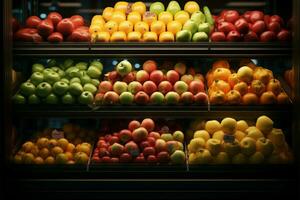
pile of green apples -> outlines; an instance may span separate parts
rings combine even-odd
[[[96,94],[99,83],[99,79],[102,73],[103,67],[102,63],[96,60],[89,62],[81,62],[75,63],[73,59],[68,59],[60,64],[54,60],[50,60],[46,66],[39,63],[32,64],[32,73],[29,79],[25,82],[21,84],[18,93],[13,98],[14,103],[19,104],[38,104],[42,103],[51,104],[74,104],[78,103],[83,104],[92,104],[94,101],[94,95]]]

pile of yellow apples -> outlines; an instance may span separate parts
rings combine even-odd
[[[168,7],[166,10],[162,2],[155,2],[150,5],[149,11],[148,11],[145,3],[140,1],[134,3],[130,3],[123,1],[115,3],[114,7],[107,7],[103,10],[102,15],[96,15],[92,18],[89,30],[91,34],[91,38],[92,42],[126,42],[174,42],[176,39],[176,34],[182,30],[185,24],[191,17],[194,12],[199,12],[200,8],[197,2],[193,1],[187,2],[182,11],[177,1],[171,1]],[[193,24],[193,29],[190,34],[198,31],[198,25]],[[191,40],[192,35],[185,36],[184,33],[179,36],[185,38]],[[205,22],[205,16],[201,11],[202,21]],[[189,24],[187,24],[185,29],[190,29]]]
[[[256,65],[252,62],[248,60],[243,60],[240,67],[235,72],[231,67],[228,60],[219,60],[214,62],[211,68],[206,75],[207,84],[209,89],[208,88],[209,100],[212,105],[226,104],[233,105],[239,104],[250,105],[255,105],[260,104],[264,105],[275,104],[287,104],[291,102],[288,96],[284,91],[279,80],[274,77],[272,71],[268,69]]]
[[[293,161],[293,157],[290,151],[283,132],[281,129],[273,128],[274,123],[268,116],[261,116],[257,119],[256,123],[251,126],[244,120],[237,121],[232,118],[225,118],[220,122],[216,120],[211,120],[194,124],[199,129],[194,132],[193,137],[188,145],[188,152],[189,156],[188,160],[190,165],[213,164],[285,164]]]

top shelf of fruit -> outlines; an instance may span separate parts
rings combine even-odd
[[[266,15],[261,11],[256,10],[243,13],[233,10],[224,10],[218,15],[212,15],[209,8],[205,5],[202,9],[196,1],[188,1],[181,8],[177,1],[171,1],[165,5],[161,2],[155,2],[148,4],[141,2],[131,2],[119,1],[112,7],[106,7],[101,14],[93,16],[89,27],[87,22],[88,20],[78,15],[68,16],[71,18],[63,18],[58,12],[52,12],[43,20],[36,16],[30,16],[26,21],[24,27],[20,28],[19,22],[13,20],[14,39],[17,41],[34,42],[39,43],[45,41],[56,43],[65,41],[80,42],[182,42],[243,42],[266,42],[281,41],[286,42],[291,41],[292,37],[291,28],[291,20],[287,24],[279,15]]]

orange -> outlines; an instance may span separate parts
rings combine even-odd
[[[194,13],[195,12],[200,10],[200,8],[197,2],[193,1],[190,1],[186,3],[184,7],[184,10],[190,14]]]
[[[182,26],[180,22],[176,21],[172,21],[168,23],[167,26],[167,31],[172,32],[174,35],[181,30]]]
[[[110,7],[106,7],[103,11],[102,15],[105,21],[107,21],[111,20],[112,15],[114,11],[114,8]]]
[[[145,22],[137,22],[134,26],[134,30],[140,32],[142,34],[143,34],[148,31],[149,31],[149,25]]]
[[[173,15],[171,13],[164,11],[165,12],[161,12],[158,17],[158,20],[164,22],[166,24],[167,24],[172,21],[173,21]]]
[[[157,42],[158,38],[157,34],[154,32],[145,32],[143,36],[143,41],[146,42]]]
[[[114,6],[114,10],[116,11],[120,11],[124,13],[127,11],[128,6],[128,2],[122,1],[117,2]]]
[[[142,16],[146,11],[146,5],[142,2],[136,2],[132,4],[131,9],[133,11],[139,12]]]
[[[159,36],[159,42],[174,42],[174,34],[171,32],[162,32]]]
[[[118,30],[121,31],[125,32],[127,35],[128,33],[133,31],[133,26],[132,22],[128,21],[124,21],[120,23],[119,26]]]
[[[161,21],[155,21],[153,22],[152,22],[150,30],[153,32],[154,32],[159,35],[160,33],[165,32],[166,28],[166,25]]]
[[[111,34],[116,31],[118,30],[118,26],[117,22],[113,21],[108,21],[104,26],[104,31],[109,32],[107,33]]]
[[[92,19],[91,24],[103,24],[101,25],[105,24],[105,21],[101,15],[95,15]]]
[[[134,26],[137,22],[141,21],[141,16],[139,12],[130,12],[127,17],[127,21],[129,21],[133,23]]]
[[[180,11],[176,13],[174,17],[174,20],[180,22],[183,26],[184,24],[190,17],[188,12],[184,11]]]
[[[122,42],[126,41],[126,33],[122,31],[119,31],[112,33],[110,40],[112,42]]]
[[[113,21],[118,22],[116,23],[121,23],[121,22],[126,20],[126,16],[125,13],[124,13],[120,11],[116,11],[114,12],[113,13],[111,19]]]
[[[135,32],[129,32],[127,36],[127,40],[130,42],[137,42],[141,41],[141,36],[143,35],[139,32],[133,31]]]
[[[152,13],[148,11],[149,12],[145,12],[143,15],[143,21],[145,22],[150,26],[152,22],[157,20],[157,15],[154,13]]]

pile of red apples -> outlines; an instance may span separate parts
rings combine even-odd
[[[98,105],[108,105],[117,104],[128,105],[135,104],[146,105],[150,104],[155,105],[166,105],[189,104],[207,104],[208,98],[205,92],[204,77],[200,74],[196,74],[193,68],[188,69],[184,63],[179,62],[172,67],[173,69],[167,71],[158,69],[158,65],[155,61],[151,60],[146,61],[143,65],[143,70],[136,71],[132,68],[131,63],[126,60],[122,60],[116,67],[115,71],[112,71],[106,74],[106,80],[101,82],[99,85],[98,93],[95,97],[95,103]]]
[[[26,19],[25,26],[19,29],[18,22],[14,19],[13,21],[14,39],[18,41],[29,42],[40,42],[44,41],[55,42],[69,41],[78,42],[85,42],[90,41],[89,27],[85,26],[85,23],[83,17],[79,15],[74,15],[69,18],[63,18],[60,13],[54,12],[50,12],[46,18],[47,19],[42,19],[37,16],[31,16]]]
[[[216,42],[221,42],[225,41],[234,42],[242,41],[249,42],[254,42],[258,41],[262,42],[283,41],[289,41],[293,38],[289,29],[290,28],[279,15],[265,15],[263,12],[255,10],[256,11],[248,11],[242,14],[235,10],[223,10],[220,15],[215,17],[215,31],[211,35],[211,41]]]
[[[167,133],[160,134],[158,128],[153,120],[148,117],[140,122],[136,120],[131,121],[128,125],[128,128],[113,134],[109,134],[99,137],[97,144],[92,157],[92,162],[97,163],[138,163],[161,164],[185,164],[186,156],[185,156],[183,143],[184,139],[184,134],[180,131],[175,131],[173,134]]]

